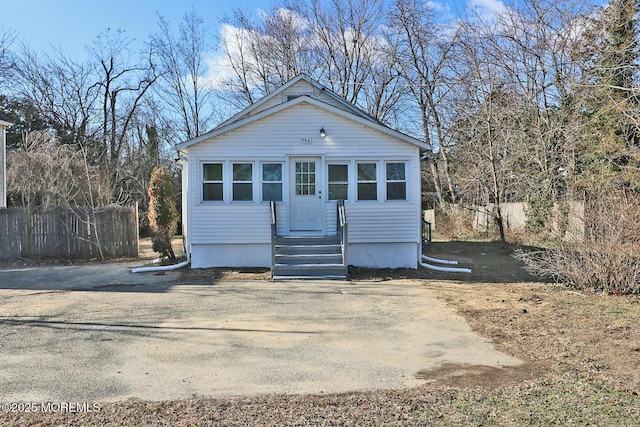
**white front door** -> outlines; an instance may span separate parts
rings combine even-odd
[[[323,229],[324,217],[323,212],[324,202],[323,204],[321,163],[319,157],[301,157],[299,158],[291,158],[290,165],[290,207],[289,211],[290,231],[307,232],[321,232]]]

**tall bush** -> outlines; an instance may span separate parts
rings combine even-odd
[[[175,234],[177,230],[178,216],[175,200],[175,193],[171,178],[165,167],[158,167],[153,170],[148,191],[149,197],[149,212],[148,217],[151,230],[152,248],[162,256],[174,261],[176,257],[171,244],[172,238]]]

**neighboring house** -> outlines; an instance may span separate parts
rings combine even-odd
[[[305,75],[300,75],[204,135],[177,145],[183,172],[183,222],[192,268],[219,267],[271,267],[288,263],[300,266],[274,272],[276,276],[300,276],[319,260],[313,260],[314,247],[324,242],[335,246],[339,235],[337,204],[343,199],[348,224],[342,258],[328,255],[329,263],[379,268],[418,267],[421,243],[421,193],[420,152],[430,149],[427,144],[390,128]],[[270,202],[275,202],[277,240],[272,242]],[[284,245],[306,245],[307,249],[287,250]],[[335,275],[326,268],[325,275]]]
[[[12,124],[4,120],[0,116],[0,208],[7,208],[7,187],[6,164],[6,129],[12,126]]]

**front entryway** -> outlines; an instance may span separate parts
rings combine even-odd
[[[323,231],[324,221],[323,209],[324,205],[322,190],[322,174],[320,157],[297,157],[290,160],[290,196],[289,217],[290,231],[295,232],[316,232],[320,233]]]

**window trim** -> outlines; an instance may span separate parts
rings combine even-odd
[[[200,188],[201,192],[201,203],[224,203],[225,199],[225,170],[226,170],[224,161],[202,161],[200,170],[201,174],[201,182],[202,184]],[[222,198],[219,200],[205,200],[204,187],[205,184],[222,184]],[[221,180],[205,180],[205,176],[204,169],[206,165],[220,165],[222,170],[221,173]]]
[[[407,176],[408,174],[407,169],[408,161],[388,160],[384,162],[385,186],[384,190],[385,192],[385,201],[394,202],[405,202],[409,200],[409,189]],[[388,186],[389,183],[404,183],[405,193],[405,199],[389,199],[389,195]],[[404,164],[404,180],[390,180],[388,176],[387,165],[391,164]]]
[[[255,167],[254,162],[240,161],[232,161],[231,164],[231,202],[234,203],[253,203],[255,200],[255,193],[254,189],[255,177]],[[235,179],[234,174],[234,165],[250,165],[251,169],[251,176],[250,180],[246,181],[239,181]],[[235,184],[249,184],[251,188],[251,199],[247,200],[235,200]]]
[[[331,201],[344,200],[346,201],[350,199],[351,182],[350,175],[350,161],[333,161],[327,163],[327,200]],[[330,181],[330,172],[329,170],[331,166],[347,166],[347,172],[346,181]],[[333,185],[347,185],[346,198],[344,199],[330,199],[330,186]]]
[[[361,202],[379,202],[379,176],[380,170],[379,165],[379,161],[361,160],[356,162],[355,170],[356,186],[355,191],[356,201]],[[359,175],[359,166],[362,164],[373,164],[375,167],[375,180],[360,180]],[[375,184],[376,188],[376,195],[375,199],[360,199],[360,184]]]
[[[260,170],[260,178],[259,182],[260,194],[260,203],[267,203],[271,200],[264,200],[264,184],[281,184],[280,193],[280,199],[273,202],[280,202],[284,201],[285,173],[284,174],[285,169],[284,162],[280,161],[261,161],[259,166]],[[281,181],[264,181],[264,165],[279,165],[281,169]]]

